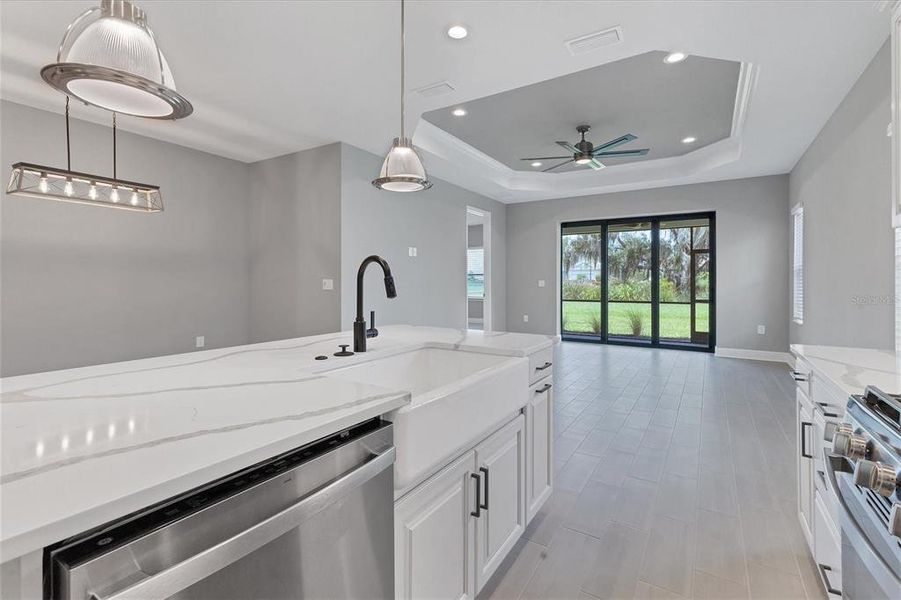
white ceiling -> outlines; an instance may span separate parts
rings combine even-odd
[[[889,34],[888,19],[871,1],[819,2],[579,2],[547,1],[467,2],[410,0],[407,6],[408,91],[446,79],[456,89],[450,94],[424,99],[414,93],[408,96],[408,124],[432,174],[504,202],[778,173],[790,170]],[[121,118],[121,128],[247,162],[251,162],[340,140],[381,155],[398,130],[398,1],[286,2],[187,1],[141,3],[166,54],[180,91],[194,103],[196,113],[181,122],[164,122]],[[537,173],[517,174],[418,118],[422,112],[495,94],[652,50],[677,49],[693,54],[742,62],[751,78],[742,130],[732,138],[678,158],[621,165],[596,172],[558,174],[552,187]],[[62,97],[40,80],[39,67],[53,60],[61,35],[73,17],[96,1],[46,2],[4,0],[0,5],[0,97],[61,113]],[[563,40],[621,25],[625,42],[573,57]],[[460,22],[470,27],[470,38],[456,43],[443,35],[447,25]],[[109,119],[104,112],[78,107],[74,116],[104,123]]]

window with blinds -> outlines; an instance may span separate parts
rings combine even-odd
[[[469,298],[484,298],[485,294],[484,285],[484,248],[467,248],[467,294]]]
[[[793,321],[799,324],[803,323],[804,304],[803,267],[803,207],[797,206],[792,212],[793,245],[792,268],[792,317]]]

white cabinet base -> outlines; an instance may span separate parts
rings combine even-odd
[[[520,415],[477,447],[475,451],[476,462],[480,477],[484,506],[476,520],[476,575],[477,591],[482,588],[524,532],[526,524],[525,477],[525,436],[524,417]]]
[[[475,466],[474,452],[468,452],[395,504],[395,577],[396,597],[405,599],[436,598],[471,599],[475,597],[474,556],[474,523],[470,513],[474,506],[472,499],[474,492],[471,476]]]

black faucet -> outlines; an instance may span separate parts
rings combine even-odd
[[[375,327],[375,311],[371,311],[371,329],[367,331],[366,322],[363,317],[363,281],[365,272],[368,265],[375,262],[379,264],[383,270],[385,290],[388,298],[395,298],[397,294],[393,277],[387,261],[378,255],[371,255],[362,262],[358,270],[357,277],[356,315],[353,326],[354,332],[354,352],[366,352],[366,338],[378,336],[378,331]]]

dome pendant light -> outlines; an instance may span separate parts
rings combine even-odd
[[[392,145],[384,161],[378,178],[373,180],[371,184],[380,189],[397,192],[413,192],[428,189],[433,184],[429,181],[421,159],[413,147],[411,139],[405,136],[404,121],[405,102],[404,104],[405,73],[404,0],[401,0],[401,76],[400,99],[400,137],[394,138]]]
[[[80,15],[68,26],[58,49],[57,62],[46,66],[41,71],[42,78],[51,86],[80,101],[111,111],[140,117],[162,119],[178,119],[190,115],[193,110],[191,103],[177,92],[170,68],[156,41],[143,10],[128,0],[101,0],[99,7],[93,7]]]

